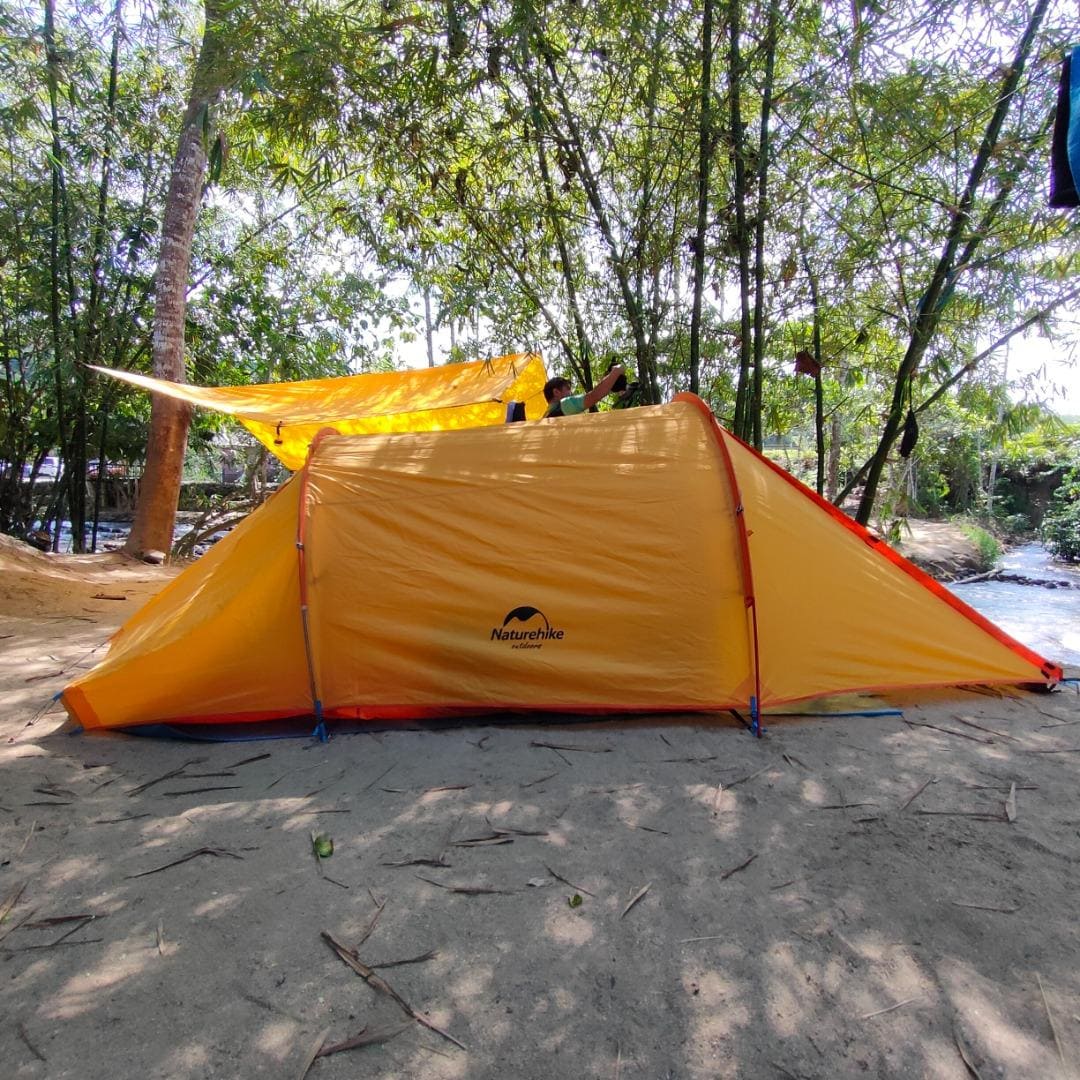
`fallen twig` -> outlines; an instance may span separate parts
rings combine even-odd
[[[530,746],[541,748],[546,748],[558,751],[584,752],[593,753],[603,753],[612,752],[611,747],[588,747],[570,744],[561,744],[537,740],[530,741]]]
[[[452,841],[452,847],[480,847],[513,843],[513,837],[506,832],[493,831],[486,835]]]
[[[907,800],[900,808],[898,812],[902,812],[907,809],[916,798],[932,783],[936,782],[936,777],[929,777]]]
[[[548,865],[544,864],[547,871],[557,880],[568,886],[576,891],[595,898],[595,895],[583,887],[575,884],[556,872]]]
[[[416,874],[418,879],[444,890],[463,895],[479,895],[496,894],[507,895],[511,894],[516,890],[510,890],[478,885],[468,885],[458,886],[445,884]]]
[[[419,1013],[370,967],[364,963],[352,952],[335,940],[325,929],[321,934],[322,938],[336,954],[374,989],[390,997],[411,1017],[417,1022],[461,1049],[466,1050],[465,1046],[450,1034],[436,1026]]]
[[[24,929],[43,929],[71,922],[82,921],[88,921],[96,917],[92,914],[84,913],[73,915],[55,916],[33,921],[26,921],[20,924],[20,927]]]
[[[973,1060],[974,1056],[969,1045],[958,1024],[954,1020],[953,1030],[954,1043],[964,1063],[971,1075],[976,1080],[982,1080],[981,1075]]]
[[[397,861],[384,861],[379,865],[397,868],[417,865],[443,868],[447,868],[452,865],[445,860],[444,855],[440,854],[437,856],[418,857]]]
[[[1062,1045],[1053,1016],[1040,975],[1036,972],[1036,977],[1057,1051],[1060,1060],[1063,1066],[1067,1064],[1065,1058]]]
[[[17,859],[22,856],[26,849],[35,830],[37,823],[35,819],[31,824],[26,836],[16,856]]]
[[[106,819],[94,819],[89,824],[112,824],[132,821],[151,816],[150,813],[142,813],[140,814],[129,815],[121,817]]]
[[[326,1027],[317,1036],[308,1053],[303,1062],[302,1067],[298,1075],[300,1080],[304,1080],[321,1050],[330,1031],[330,1027]]]
[[[970,719],[955,714],[953,717],[956,721],[971,727],[1010,741],[1019,741],[1016,737],[981,725]]]
[[[1004,806],[1006,817],[1010,823],[1014,822],[1017,817],[1016,792],[1016,784],[1012,783]]]
[[[4,921],[18,902],[26,886],[25,882],[14,888],[0,905],[0,925]]]
[[[51,949],[65,943],[67,939],[74,935],[99,916],[91,914],[74,917],[80,921],[55,940],[44,944],[25,946],[20,951],[25,951]],[[102,939],[92,939],[84,942],[68,942],[69,945],[86,944]]]
[[[651,887],[651,882],[639,890],[627,904],[620,915],[620,919],[624,917],[648,892]]]
[[[396,1027],[367,1033],[366,1026],[356,1035],[339,1043],[323,1046],[315,1057],[326,1057],[349,1050],[387,1042],[395,1038],[409,1028],[410,1024],[402,1024]]]
[[[725,787],[730,788],[753,779],[769,770],[773,766],[767,765],[752,773],[732,781],[726,783]]]
[[[151,780],[144,783],[126,792],[129,797],[137,795],[160,783],[176,777],[182,774],[189,766],[203,763],[208,760],[206,757],[198,757],[189,760],[179,767]]]
[[[559,775],[558,771],[545,775],[535,780],[523,783],[519,785],[522,788],[526,788],[535,786],[558,775]]]
[[[201,788],[162,792],[162,796],[167,797],[186,796],[211,792],[242,789],[243,785],[223,785],[219,786],[210,786]]]
[[[890,1012],[900,1008],[918,999],[915,997],[911,997],[888,1007],[864,1015],[859,1019],[867,1020]]]
[[[911,720],[905,717],[903,722],[911,726],[923,727],[947,734],[977,742],[981,744],[992,744],[992,740],[985,739],[959,731],[922,721]]]
[[[201,847],[173,861],[150,870],[127,876],[128,880],[151,875],[185,863],[199,856],[208,855],[218,857],[228,857],[240,860],[244,857],[225,849],[207,847]]]
[[[721,881],[725,880],[733,875],[749,866],[757,857],[756,851],[748,857],[744,862],[724,872],[719,876],[718,880]]]
[[[435,958],[438,954],[437,950],[429,950],[428,952],[414,957],[398,960],[379,963],[373,962],[370,966],[374,969],[383,969],[425,962]]]
[[[375,901],[375,897],[371,893],[372,901],[376,903],[376,909],[366,928],[358,940],[354,950],[364,943],[372,933],[387,903],[386,898],[379,902]]]
[[[44,1063],[48,1062],[46,1056],[40,1051],[30,1039],[25,1029],[23,1022],[19,1021],[16,1026],[16,1029],[20,1039],[37,1059]]]
[[[228,766],[226,768],[231,769],[235,769],[245,765],[270,758],[271,754],[268,752],[246,758]]]
[[[1011,907],[1004,907],[967,902],[955,901],[951,902],[956,906],[960,906],[965,908],[1010,914],[1020,910],[1020,905],[1016,905]]]

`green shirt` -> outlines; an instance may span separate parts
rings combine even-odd
[[[545,414],[545,418],[550,417],[553,413],[554,409],[559,408],[560,411],[553,415],[557,415],[567,416],[580,414],[587,411],[584,394],[572,395],[565,398],[560,402],[551,404]]]

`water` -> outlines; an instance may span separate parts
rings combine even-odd
[[[1080,569],[1054,560],[1042,546],[1032,542],[1006,551],[999,567],[1004,573],[1021,575],[1036,580],[1068,581],[1072,587],[1055,589],[1000,581],[988,581],[948,587],[959,597],[1019,641],[1048,659],[1067,666],[1080,666]]]

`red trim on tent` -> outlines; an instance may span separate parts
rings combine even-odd
[[[1059,682],[1063,676],[1063,669],[1017,641],[883,541],[873,535],[864,527],[781,467],[725,429],[725,434],[734,439],[775,473],[807,496],[841,525],[861,539],[881,555],[922,585],[960,614],[967,618],[1034,667],[1050,682]],[[717,424],[706,403],[694,395],[681,393],[673,399],[696,403]]]
[[[753,658],[755,703],[751,703],[757,732],[761,735],[761,728],[756,717],[762,706],[760,674],[758,625],[749,541],[738,480],[730,454],[724,440],[725,433],[706,403],[696,395],[688,393],[679,393],[673,400],[688,402],[698,408],[706,418],[721,453],[736,506],[736,518],[744,584],[744,600],[750,616],[751,628],[751,649]]]

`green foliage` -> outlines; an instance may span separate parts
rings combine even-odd
[[[970,522],[962,522],[960,526],[965,535],[974,543],[978,551],[980,570],[992,569],[996,565],[1002,554],[1002,545],[996,537],[981,526]]]
[[[1042,536],[1047,548],[1058,557],[1067,561],[1080,562],[1080,465],[1076,465],[1069,471],[1061,485],[1055,493],[1053,506],[1043,519]]]

